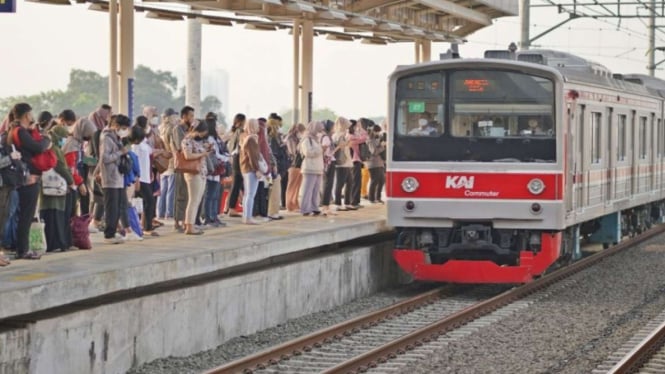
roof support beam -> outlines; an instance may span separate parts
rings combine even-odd
[[[436,10],[462,18],[486,26],[492,23],[490,16],[481,12],[453,3],[447,0],[416,0],[416,2]]]
[[[392,0],[394,1],[386,0],[357,0],[359,1],[354,1],[351,5],[346,8],[347,11],[354,12],[358,12],[358,13],[367,11],[375,8],[384,7],[392,5],[399,4],[403,0]]]

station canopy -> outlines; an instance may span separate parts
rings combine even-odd
[[[162,0],[144,1],[135,5],[136,11],[147,11],[147,17],[169,20],[189,18],[199,18],[202,23],[230,26],[234,24],[244,24],[246,28],[261,30],[291,29],[294,20],[309,20],[314,23],[315,35],[324,35],[333,40],[351,40],[362,39],[362,43],[381,44],[396,42],[411,42],[415,40],[429,40],[435,42],[462,42],[466,36],[481,28],[491,25],[494,18],[518,15],[518,2],[513,0],[311,0]],[[92,0],[93,6],[100,10],[108,10],[108,2]],[[65,0],[32,0],[37,1],[69,1]]]

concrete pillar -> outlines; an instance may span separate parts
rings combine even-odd
[[[300,20],[294,20],[293,29],[293,58],[294,56],[293,63],[293,112],[292,123],[297,124],[300,119],[300,27],[301,23]]]
[[[134,84],[134,0],[120,0],[120,80],[119,84],[120,92],[120,101],[118,107],[118,113],[124,114],[133,119],[134,113],[134,91],[133,93]]]
[[[197,19],[189,18],[188,22],[187,65],[186,84],[186,105],[192,106],[196,111],[197,115],[201,115],[201,80],[202,30],[201,24]]]
[[[108,104],[112,107],[114,111],[118,110],[119,103],[118,98],[118,21],[118,0],[109,0],[109,15],[110,41],[110,55],[109,74],[108,78],[109,82],[109,93]]]
[[[313,21],[309,20],[302,20],[302,60],[301,81],[302,89],[301,93],[300,118],[303,123],[308,123],[311,119],[312,114],[313,76],[313,39],[314,35],[313,30]]]
[[[417,40],[415,42],[414,40],[415,54],[415,63],[417,64],[421,62],[421,53],[420,42],[421,41]]]
[[[430,40],[424,40],[420,42],[421,44],[421,62],[427,62],[431,61],[431,47],[432,45]]]
[[[520,48],[523,50],[528,50],[530,47],[530,0],[520,0],[521,25],[521,37]]]

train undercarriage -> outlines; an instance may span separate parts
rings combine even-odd
[[[451,228],[399,228],[394,251],[394,257],[401,268],[417,280],[459,283],[526,283],[553,268],[563,266],[582,257],[581,245],[588,243],[601,243],[604,249],[618,243],[624,236],[632,237],[649,229],[653,224],[662,222],[665,202],[660,201],[610,214],[558,231],[503,229],[494,228],[491,221],[457,222]]]

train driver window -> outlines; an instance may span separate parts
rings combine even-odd
[[[396,107],[397,131],[399,135],[411,137],[434,136],[438,136],[444,133],[444,128],[443,77],[441,73],[428,74],[402,78],[397,83]]]

